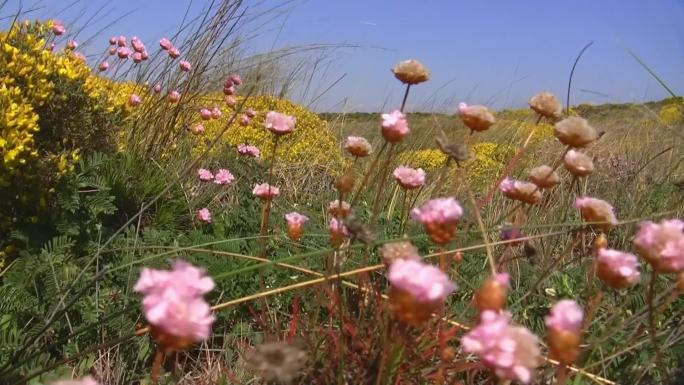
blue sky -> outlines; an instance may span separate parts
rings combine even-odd
[[[343,79],[317,102],[315,109],[322,110],[373,111],[394,106],[400,102],[402,87],[391,75],[389,68],[401,59],[414,58],[421,60],[431,69],[432,79],[412,90],[409,107],[415,110],[453,111],[459,101],[487,104],[495,108],[520,107],[533,94],[541,90],[553,91],[564,101],[568,75],[576,54],[588,42],[595,41],[580,63],[574,79],[572,102],[613,103],[660,99],[668,95],[627,53],[626,48],[636,52],[678,94],[684,92],[684,2],[673,0],[644,1],[630,0],[523,1],[497,0],[485,1],[335,0],[295,0],[281,7],[280,16],[261,29],[260,36],[251,43],[253,52],[312,43],[347,43],[358,47],[337,49],[330,56],[331,64],[318,81],[317,89],[323,89],[344,74]],[[133,13],[105,30],[100,45],[112,34],[138,35],[151,46],[160,37],[173,31],[182,18],[189,0],[149,0],[82,1],[58,15],[67,22],[81,15],[90,15],[102,5],[107,10],[96,24],[100,25],[129,11]],[[56,14],[72,1],[65,0],[43,0],[35,16],[46,17]],[[245,1],[245,5],[256,9],[283,3],[276,1]],[[208,1],[197,0],[192,3],[192,12],[198,12]],[[31,8],[35,1],[23,1],[24,9]],[[87,28],[82,34],[94,33],[93,28]]]

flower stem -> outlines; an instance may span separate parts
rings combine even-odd
[[[151,371],[151,375],[150,382],[153,385],[157,384],[161,372],[161,368],[164,358],[164,351],[158,346],[155,353],[153,364]]]
[[[266,255],[267,235],[268,234],[269,220],[272,200],[269,195],[269,198],[265,200],[262,212],[260,235],[260,252],[259,256],[263,259]],[[270,189],[273,177],[273,171],[276,160],[277,151],[277,147],[279,142],[279,136],[275,135],[273,143],[273,152],[271,161],[268,172],[267,183]],[[270,190],[269,191],[270,196]]]
[[[354,197],[350,202],[351,206],[354,206],[354,203],[357,201],[368,182],[371,173],[377,164],[379,160],[381,155],[387,147],[387,141],[383,145],[376,155],[368,169],[365,174],[361,184],[360,184],[358,189]]]
[[[662,355],[658,342],[656,326],[656,321],[657,315],[654,306],[655,287],[657,278],[657,272],[653,269],[651,276],[650,284],[649,285],[648,300],[647,300],[649,315],[649,334],[656,354],[655,363],[655,367],[660,367]]]
[[[400,110],[403,114],[405,108],[411,85],[412,84],[407,84],[403,98]]]
[[[395,147],[395,145],[391,144],[386,160],[380,172],[379,177],[380,178],[373,204],[371,217],[369,223],[371,227],[374,226],[377,216],[380,204],[381,196],[384,190],[385,184],[387,177],[388,168],[392,158]]]

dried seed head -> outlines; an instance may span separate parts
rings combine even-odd
[[[395,261],[400,259],[403,260],[421,260],[417,249],[410,241],[402,241],[398,242],[386,243],[380,250],[380,254],[383,261],[387,266],[391,265]]]
[[[344,225],[349,233],[349,237],[353,240],[357,240],[364,244],[369,244],[375,241],[378,237],[362,222],[353,216],[346,217],[344,221]]]
[[[412,59],[410,60],[406,60],[399,63],[392,69],[394,76],[404,84],[412,85],[421,83],[429,80],[430,73],[422,63],[416,60]]]
[[[246,360],[249,366],[260,376],[268,382],[275,382],[283,384],[290,384],[300,375],[308,359],[306,352],[296,346],[283,342],[276,342],[272,343],[266,343],[258,346],[246,354]]]
[[[577,148],[583,148],[595,141],[598,137],[598,132],[592,127],[588,123],[584,118],[574,117],[569,117],[555,124],[554,130],[554,134],[560,142],[566,145]]]
[[[556,186],[560,181],[560,177],[551,167],[546,165],[542,165],[535,168],[531,170],[529,174],[529,178],[535,185],[541,189],[550,188]]]
[[[458,107],[459,115],[464,124],[473,131],[485,131],[491,127],[495,122],[495,117],[485,106],[477,105],[468,105],[465,103],[460,103]]]
[[[337,179],[336,183],[336,187],[339,191],[343,193],[347,193],[351,192],[354,186],[354,179],[350,174],[346,174]]]
[[[561,117],[562,111],[562,107],[560,103],[556,97],[549,92],[542,92],[532,97],[529,101],[530,108],[539,114],[539,115],[553,119],[557,119]]]
[[[592,173],[594,169],[592,158],[585,154],[574,150],[570,150],[564,157],[564,166],[573,176],[578,177],[583,177],[588,175]]]
[[[478,312],[481,313],[486,310],[499,311],[504,309],[506,301],[509,282],[509,275],[505,272],[489,278],[483,283],[481,287],[476,290],[474,296],[474,304]]]

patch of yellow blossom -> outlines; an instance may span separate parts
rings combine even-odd
[[[54,92],[55,82],[72,81],[81,81],[91,72],[88,66],[70,52],[65,52],[58,54],[53,53],[47,48],[44,36],[48,33],[48,23],[43,23],[26,21],[14,24],[9,31],[0,32],[0,186],[6,186],[20,165],[24,165],[29,159],[38,157],[38,152],[34,145],[34,134],[39,131],[39,116],[34,110],[61,97]]]
[[[222,143],[234,147],[243,143],[255,146],[260,150],[262,158],[271,159],[273,148],[273,135],[263,127],[266,113],[272,110],[296,117],[296,124],[294,132],[283,136],[279,139],[277,159],[279,164],[288,163],[305,164],[324,168],[334,173],[340,173],[344,168],[345,161],[339,144],[325,121],[304,107],[285,99],[280,99],[269,96],[258,96],[249,98],[243,107],[243,111],[251,108],[259,114],[246,126],[239,125],[239,116],[228,130],[223,134]],[[205,129],[204,135],[193,137],[194,144],[193,151],[200,154],[206,147],[225,126],[234,110],[224,108],[224,112],[221,118],[205,121],[201,121],[198,116],[196,123],[202,123]],[[242,98],[238,96],[238,106],[242,102]]]
[[[422,168],[427,171],[435,170],[443,166],[447,160],[447,156],[439,149],[424,149],[420,150],[405,151],[399,154],[397,159],[399,164],[405,165],[414,168]]]

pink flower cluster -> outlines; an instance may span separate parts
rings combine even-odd
[[[113,46],[109,48],[109,54],[112,55],[116,54],[121,59],[133,58],[134,63],[139,63],[148,59],[149,55],[143,42],[137,37],[133,36],[130,42],[132,50],[127,47],[127,40],[125,36],[111,36],[108,43]],[[100,64],[100,70],[104,71],[103,67],[108,67],[108,63],[104,62]]]
[[[429,201],[419,208],[414,208],[411,212],[411,217],[425,225],[436,224],[445,224],[455,222],[457,222],[463,214],[463,211],[457,200],[451,197],[446,198],[437,198]]]
[[[648,221],[642,223],[639,231],[633,241],[639,252],[653,267],[657,271],[663,273],[676,273],[684,270],[684,221],[677,219],[662,220],[659,224]]]
[[[393,175],[398,184],[402,187],[406,189],[415,189],[424,185],[426,179],[426,175],[425,171],[421,168],[415,169],[405,166],[401,165],[394,170]]]
[[[261,184],[256,184],[253,190],[253,194],[263,200],[270,200],[280,195],[280,191],[278,187],[272,186],[267,183]]]
[[[363,137],[355,136],[349,136],[346,140],[344,147],[351,155],[358,157],[364,157],[370,154],[372,150],[372,147],[368,140]]]
[[[201,181],[205,182],[210,181],[213,179],[215,184],[224,185],[228,185],[232,183],[235,179],[232,173],[225,169],[219,169],[214,175],[209,169],[200,168],[198,171],[198,177]]]
[[[241,144],[237,146],[237,151],[240,155],[249,156],[247,157],[259,158],[260,156],[260,152],[258,148],[254,146],[245,144]]]
[[[381,126],[381,132],[384,138],[387,142],[394,143],[401,141],[410,131],[408,125],[405,114],[398,110],[395,110],[390,113],[381,114],[382,119]]]
[[[567,331],[575,333],[580,331],[584,316],[582,308],[573,300],[562,300],[554,304],[549,315],[545,317],[545,323],[548,328],[558,331]]]
[[[202,222],[207,223],[211,223],[212,219],[212,215],[209,209],[207,208],[203,208],[197,211],[197,219]]]
[[[56,20],[52,20],[52,32],[57,36],[59,36],[65,33],[66,29],[64,25],[60,21]]]
[[[266,129],[270,131],[276,135],[282,135],[290,133],[294,130],[296,121],[295,117],[273,111],[267,113],[264,125]]]
[[[635,255],[617,250],[602,248],[598,250],[597,265],[597,272],[599,277],[610,286],[616,289],[620,289],[626,287],[635,285],[640,279],[639,265]]]
[[[397,259],[390,265],[387,277],[393,287],[408,293],[415,299],[420,302],[429,302],[442,301],[451,293],[456,289],[456,285],[450,281],[447,275],[438,268],[420,261],[408,259]]]
[[[606,229],[610,229],[619,223],[614,213],[613,207],[605,201],[600,199],[589,197],[577,197],[574,204],[575,208],[579,209],[583,219],[588,222],[596,222],[598,226]]]
[[[145,317],[152,325],[175,337],[190,338],[195,341],[205,340],[209,337],[211,325],[215,319],[207,302],[203,299],[203,295],[211,291],[216,286],[210,277],[205,276],[204,271],[180,260],[173,261],[171,270],[160,270],[145,268],[141,270],[140,276],[134,288],[135,291],[144,294],[142,304]]]
[[[172,59],[175,59],[181,56],[181,54],[178,48],[174,46],[170,40],[166,38],[162,38],[159,42],[161,49],[167,51],[169,55]]]
[[[289,226],[301,226],[310,220],[309,219],[308,217],[297,212],[292,212],[285,215],[285,218]]]
[[[540,365],[540,352],[538,338],[525,327],[510,325],[510,314],[506,312],[500,313],[489,310],[481,313],[479,324],[475,327],[460,340],[464,351],[478,355],[485,364],[493,369],[496,375],[501,379],[519,381],[526,384],[532,382],[534,369]]]

